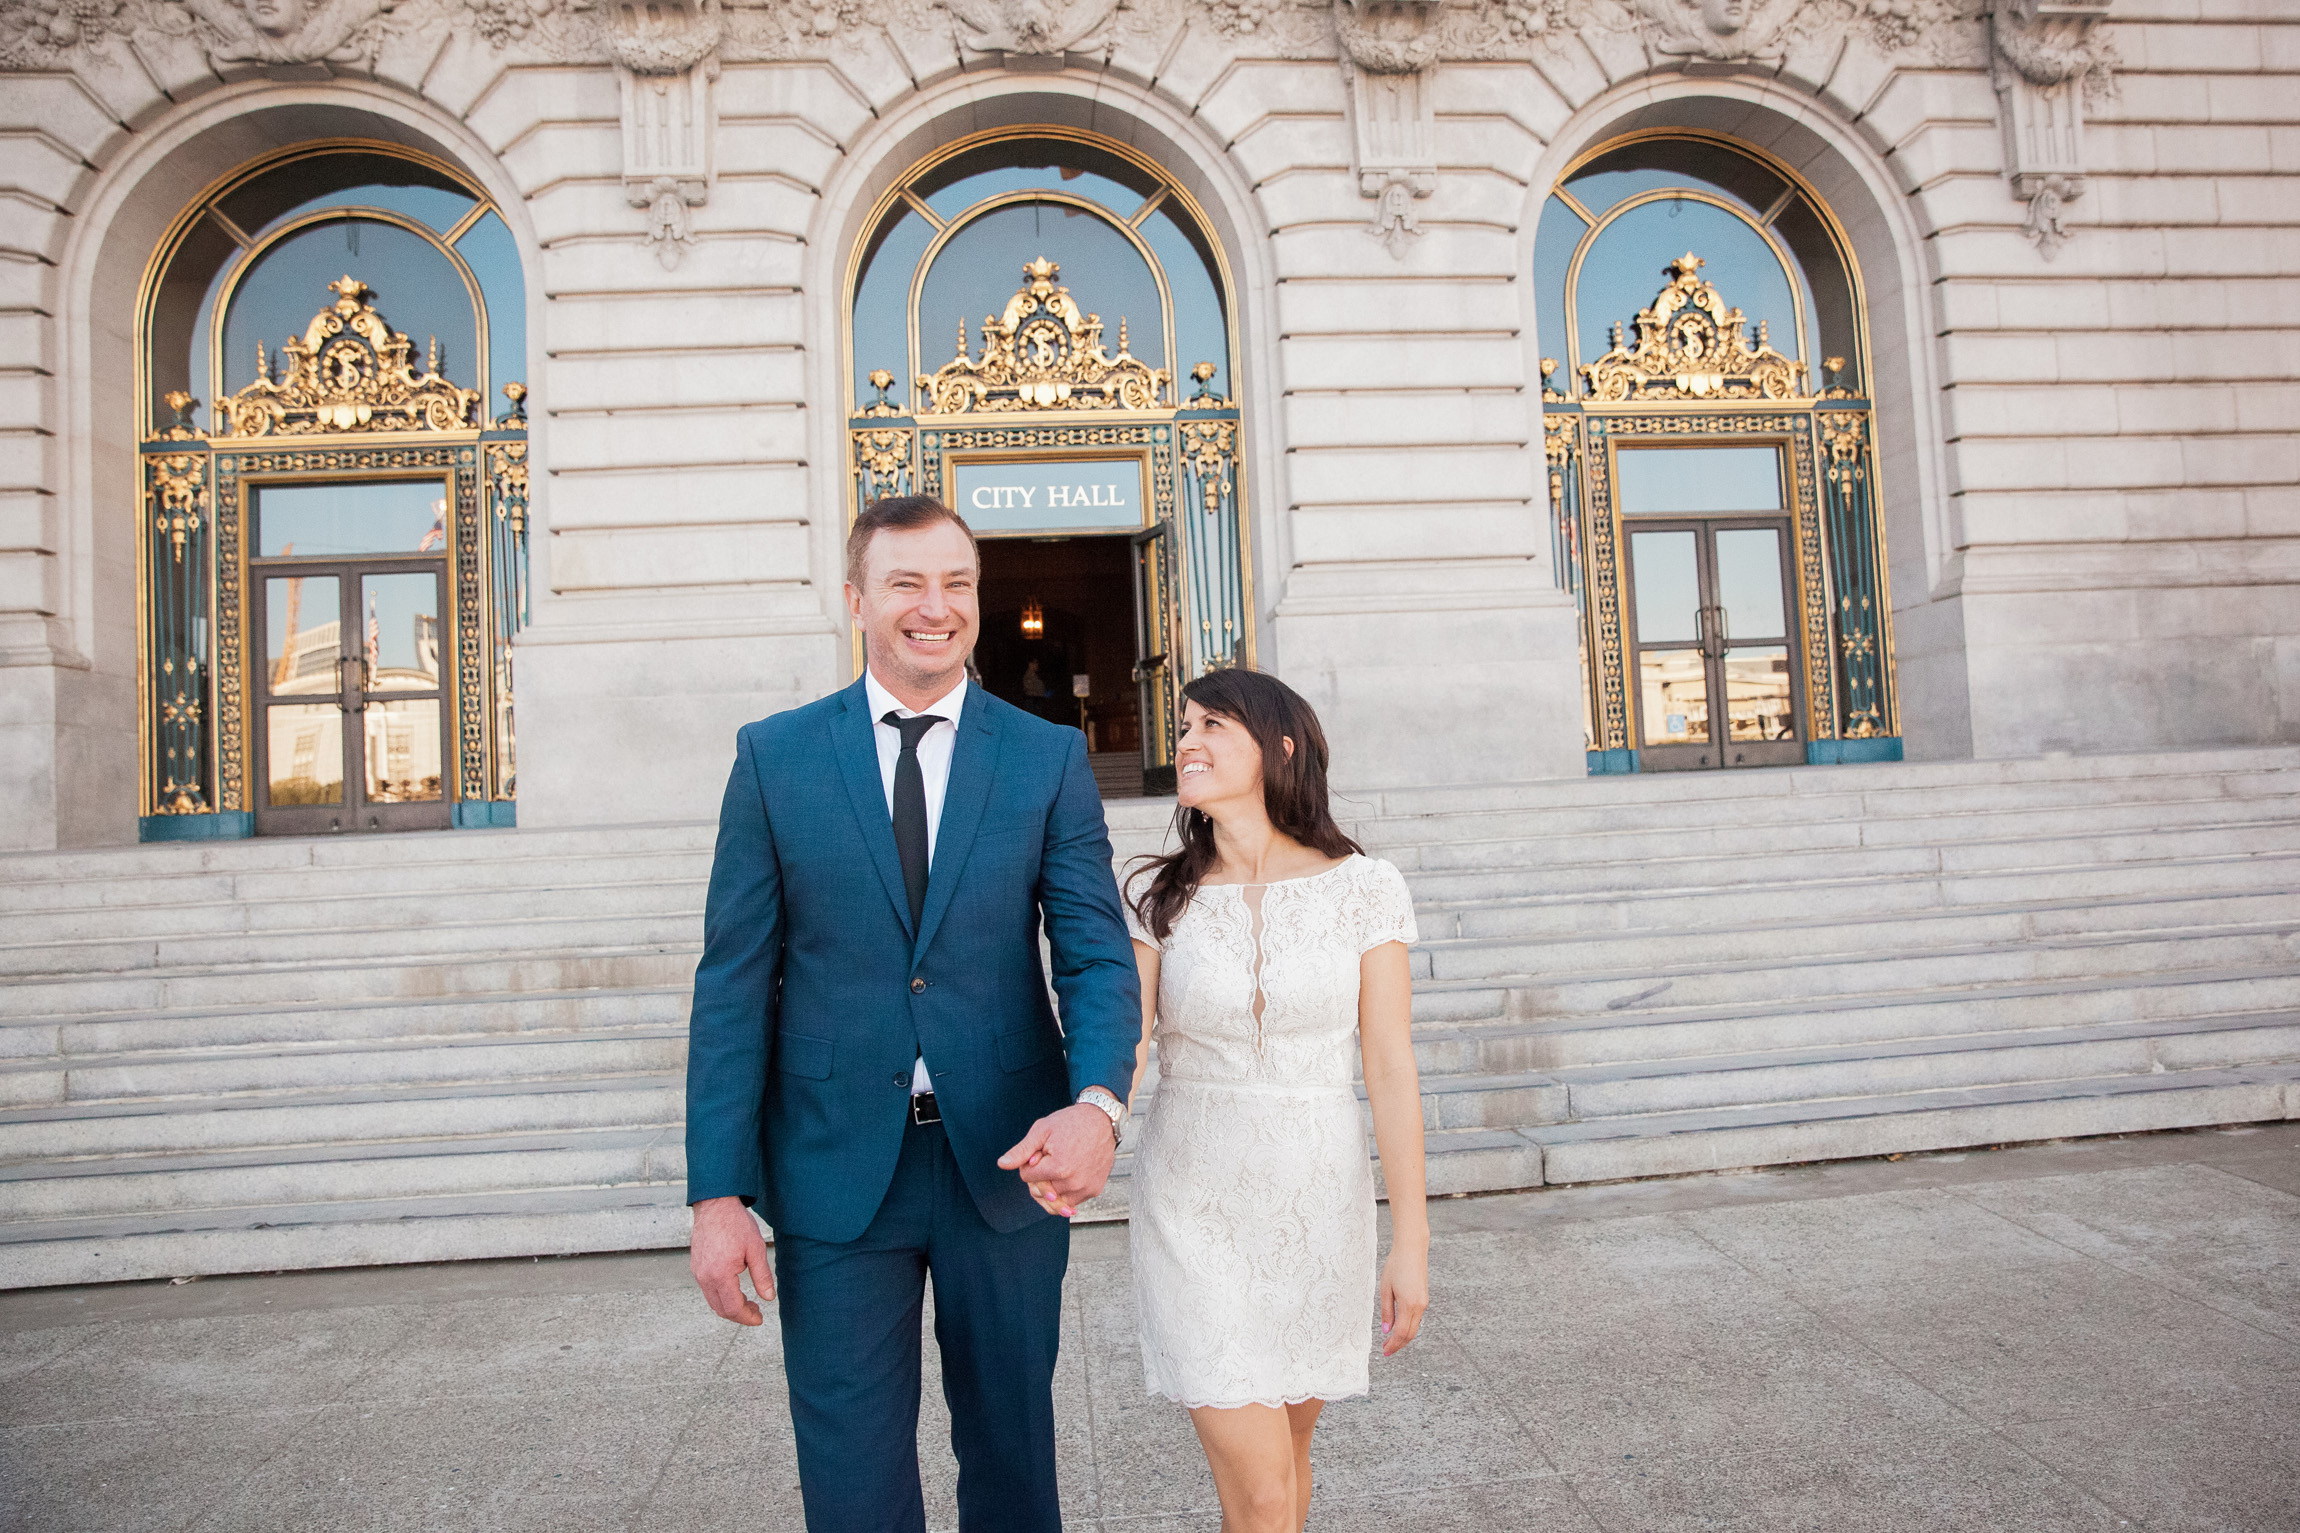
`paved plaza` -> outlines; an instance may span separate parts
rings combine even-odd
[[[2117,1528],[2269,1533],[2300,1529],[2300,1126],[2289,1123],[1453,1200],[1436,1205],[1433,1316],[1416,1348],[1376,1370],[1373,1396],[1331,1408],[1319,1438],[1316,1529],[1673,1533],[1682,1530],[2034,1533]],[[735,1530],[768,1533],[801,1526],[774,1327],[739,1332],[710,1316],[689,1286],[682,1252],[24,1291],[0,1296],[0,1526],[12,1530]],[[1078,1232],[1058,1393],[1070,1526],[1140,1533],[1216,1527],[1211,1486],[1182,1412],[1141,1394],[1122,1226]],[[944,1423],[931,1375],[922,1433],[932,1527],[956,1525]]]

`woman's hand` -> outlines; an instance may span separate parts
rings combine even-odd
[[[1404,1242],[1394,1243],[1384,1264],[1379,1287],[1379,1311],[1384,1337],[1382,1357],[1394,1356],[1415,1338],[1428,1305],[1428,1263],[1426,1247],[1408,1247]]]

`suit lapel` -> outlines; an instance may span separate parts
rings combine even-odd
[[[913,935],[907,897],[879,767],[874,722],[870,717],[864,682],[859,677],[844,694],[844,708],[833,723],[835,752],[861,834],[906,934]]]
[[[979,684],[969,684],[958,722],[952,763],[936,834],[927,892],[915,950],[922,953],[928,949],[950,904],[986,806],[998,756],[999,734]],[[891,830],[886,838],[891,852]]]

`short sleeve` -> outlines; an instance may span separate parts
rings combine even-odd
[[[1368,859],[1366,871],[1361,880],[1361,909],[1358,947],[1361,954],[1388,942],[1413,943],[1419,939],[1411,895],[1401,872],[1393,865],[1381,859]]]
[[[1142,922],[1134,902],[1147,886],[1150,873],[1146,869],[1122,885],[1120,902],[1125,923],[1130,938],[1163,952],[1164,945],[1151,935]]]

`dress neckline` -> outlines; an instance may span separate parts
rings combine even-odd
[[[1264,881],[1255,883],[1223,884],[1201,884],[1199,889],[1232,889],[1241,891],[1259,888],[1263,889],[1307,882],[1327,877],[1342,870],[1356,860],[1361,854],[1352,853],[1333,866],[1316,873],[1285,879]]]

